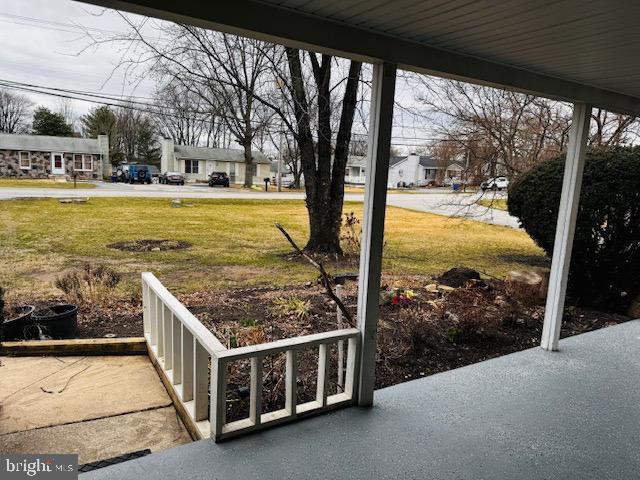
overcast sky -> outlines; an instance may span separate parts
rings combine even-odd
[[[125,31],[122,22],[113,12],[97,7],[68,0],[0,0],[0,66],[0,79],[17,81],[51,87],[101,92],[126,96],[131,94],[147,96],[153,92],[153,82],[147,82],[137,85],[126,84],[121,72],[109,79],[120,57],[118,52],[108,47],[92,48],[80,53],[90,42],[82,28],[93,29],[96,33]],[[37,102],[55,108],[60,101],[55,98],[42,95],[28,94]],[[74,106],[80,115],[93,106],[86,102],[75,101]]]
[[[114,44],[103,45],[99,48],[91,47],[85,49],[91,42],[87,35],[86,30],[103,37],[114,33],[127,31],[123,21],[114,11],[69,0],[0,0],[0,76],[0,80],[17,81],[42,86],[87,91],[125,97],[133,95],[150,98],[154,90],[154,82],[149,80],[138,83],[125,79],[122,71],[114,72],[114,68],[119,62],[121,55]],[[394,134],[408,139],[396,139],[397,143],[424,143],[414,138],[428,135],[422,121],[419,128],[394,128]],[[54,110],[59,110],[61,99],[54,97],[32,93],[25,93],[37,104],[46,106]],[[400,81],[397,86],[396,99],[405,105],[413,103],[414,91],[405,88]],[[77,115],[85,114],[95,104],[74,99],[72,106]],[[401,118],[402,112],[396,112],[395,124],[414,125],[414,119]]]

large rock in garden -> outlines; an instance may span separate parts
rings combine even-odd
[[[635,319],[640,319],[640,295],[638,295],[631,301],[627,314],[630,318]]]
[[[548,272],[528,270],[515,270],[507,273],[505,280],[506,289],[509,294],[522,298],[538,299],[545,298],[547,292],[548,282]]]
[[[480,273],[472,269],[464,267],[455,267],[445,272],[437,279],[439,283],[456,288],[462,287],[468,280],[480,280]]]

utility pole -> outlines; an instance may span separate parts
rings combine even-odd
[[[279,151],[277,169],[277,192],[281,192],[282,180],[282,174],[283,152],[283,127],[281,123],[279,142]]]

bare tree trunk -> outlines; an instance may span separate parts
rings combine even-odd
[[[254,166],[251,147],[251,142],[245,142],[243,146],[244,148],[245,170],[244,188],[251,188],[253,185],[253,170]]]
[[[312,136],[308,102],[303,79],[299,50],[287,48],[286,52],[290,70],[294,100],[294,110],[297,126],[297,138],[305,180],[306,204],[309,216],[310,236],[304,250],[310,252],[332,254],[341,254],[340,239],[340,231],[344,193],[344,179],[352,127],[357,101],[357,92],[361,66],[360,62],[351,62],[343,99],[341,116],[337,135],[335,152],[332,166],[331,151],[331,122],[330,81],[332,56],[322,55],[320,63],[314,53],[310,55],[318,96],[318,123],[317,156]]]

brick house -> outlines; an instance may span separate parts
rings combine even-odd
[[[32,135],[24,134],[0,134],[0,177],[44,178],[57,177],[73,177],[75,173],[79,179],[100,179],[107,174],[110,167],[109,156],[109,143],[108,136],[101,135],[94,139]]]

